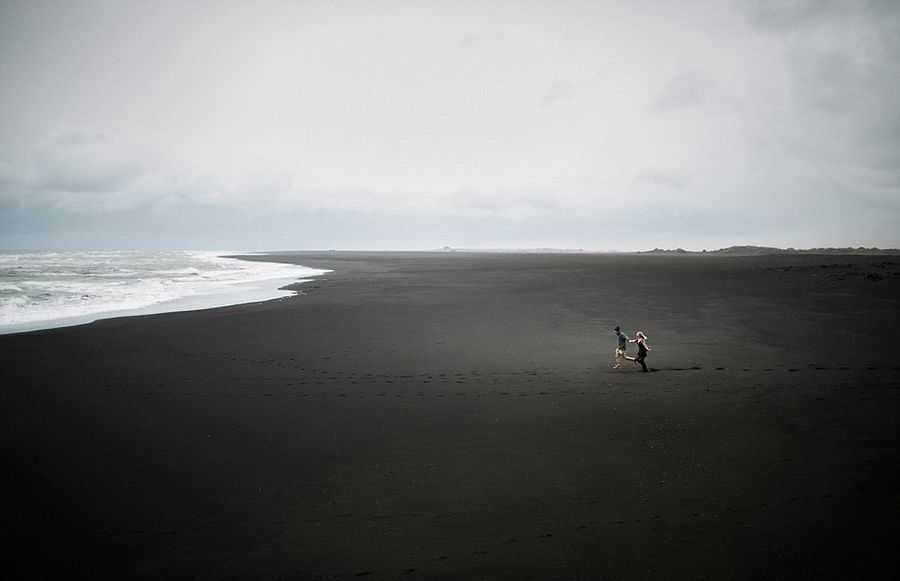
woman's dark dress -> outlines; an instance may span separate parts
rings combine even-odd
[[[648,369],[644,361],[647,355],[648,351],[644,344],[644,339],[637,339],[638,354],[636,358],[635,357],[635,362],[639,363],[642,367],[642,371],[647,372]]]

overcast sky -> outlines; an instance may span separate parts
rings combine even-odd
[[[737,244],[809,247],[826,245],[900,247],[900,1],[807,1],[393,2],[52,2],[0,0],[0,248],[225,248],[236,249],[504,247],[561,247],[597,250],[641,250],[655,247],[714,248]]]

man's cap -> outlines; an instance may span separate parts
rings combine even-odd
[[[618,332],[619,330],[620,332],[620,330],[619,326],[617,326],[613,329]]]

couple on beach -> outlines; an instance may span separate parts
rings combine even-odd
[[[650,348],[646,342],[647,336],[640,330],[636,331],[634,339],[630,339],[627,335],[621,332],[617,325],[614,329],[618,341],[615,353],[615,362],[614,369],[621,369],[620,359],[623,358],[638,363],[642,366],[642,372],[647,372],[648,369],[644,361]],[[629,357],[626,352],[627,343],[636,343],[638,348],[638,353],[637,357]]]

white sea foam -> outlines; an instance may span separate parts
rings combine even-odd
[[[79,324],[99,319],[129,315],[190,310],[262,301],[293,295],[294,291],[278,290],[285,285],[329,272],[296,265],[225,258],[221,252],[180,251],[161,252],[116,251],[112,252],[48,252],[0,253],[0,333],[6,333]]]

